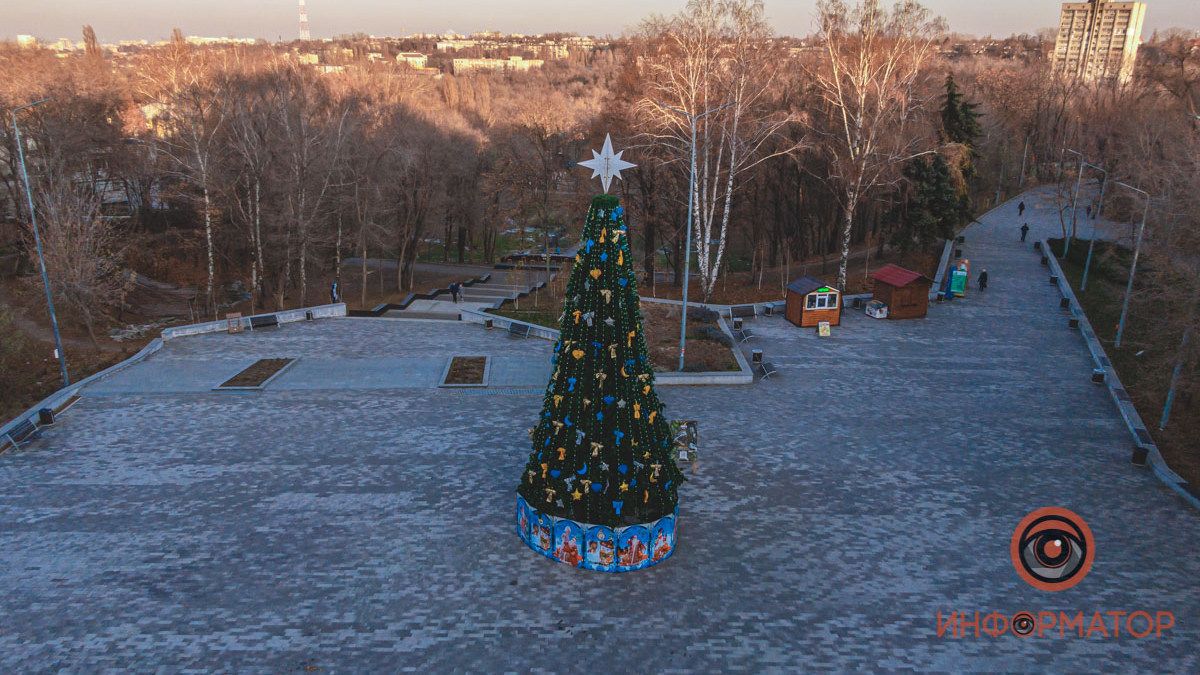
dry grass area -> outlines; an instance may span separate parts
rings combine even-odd
[[[40,285],[31,285],[27,279],[9,279],[0,284],[0,423],[6,422],[63,386]],[[106,368],[134,354],[150,341],[150,336],[120,343],[109,339],[105,328],[97,328],[97,340],[94,344],[81,327],[60,316],[60,324],[70,379],[74,382]]]
[[[259,387],[294,360],[290,358],[269,358],[260,359],[222,384],[221,387]]]
[[[727,340],[715,320],[706,317],[707,313],[690,308],[688,317],[685,368],[685,372],[729,371],[738,370],[738,365],[731,346],[720,338]],[[681,307],[654,303],[641,303],[647,343],[652,364],[656,372],[676,371],[678,367],[679,345],[679,331],[681,316]]]
[[[738,366],[727,337],[721,331],[712,313],[693,308],[689,310],[685,367],[685,371],[690,372],[738,370]],[[671,305],[643,302],[641,306],[645,333],[652,365],[656,372],[676,371],[678,367],[679,333],[681,307]],[[559,330],[560,309],[546,310],[544,304],[541,309],[515,309],[510,306],[491,312],[499,315]]]
[[[1089,319],[1147,428],[1170,467],[1192,485],[1200,485],[1200,435],[1196,431],[1200,426],[1200,397],[1195,395],[1186,373],[1176,397],[1167,429],[1158,429],[1182,333],[1176,328],[1163,328],[1172,325],[1166,314],[1178,310],[1152,298],[1140,299],[1136,288],[1122,348],[1115,347],[1115,337],[1131,256],[1129,250],[1104,242],[1098,242],[1086,292],[1079,291],[1087,247],[1087,241],[1076,240],[1067,259],[1058,259]],[[1055,252],[1061,253],[1062,239],[1051,239]]]
[[[480,356],[454,356],[444,382],[446,384],[456,384],[460,385],[473,384],[482,384],[486,365],[486,357]]]

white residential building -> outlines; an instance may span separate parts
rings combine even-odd
[[[427,67],[428,63],[428,56],[415,52],[402,52],[396,55],[397,63],[404,63],[415,69],[422,69]]]
[[[1146,11],[1146,4],[1142,2],[1112,2],[1105,0],[1089,0],[1085,2],[1069,2],[1062,5],[1059,29],[1052,60],[1055,73],[1067,78],[1079,78],[1085,81],[1116,81],[1123,84],[1132,79]]]
[[[539,68],[544,65],[544,61],[540,59],[525,59],[519,56],[511,56],[506,59],[478,58],[457,58],[452,60],[453,70],[455,74],[477,71],[514,71],[523,72],[535,68]]]

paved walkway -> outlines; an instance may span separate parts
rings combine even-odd
[[[409,388],[321,388],[337,371],[312,376],[311,387],[246,394],[155,390],[177,374],[150,370],[185,363],[215,375],[264,349],[350,361],[440,358],[448,351],[546,348],[546,343],[438,331],[468,327],[436,321],[418,338],[396,321],[326,320],[255,334],[257,342],[223,334],[181,339],[131,372],[123,391],[100,382],[37,441],[0,457],[0,645],[3,670],[321,670],[368,671],[686,670],[1197,671],[1200,667],[1200,516],[1145,471],[1129,466],[1130,440],[1104,390],[1090,383],[1087,352],[1062,315],[1036,255],[1018,241],[1015,204],[1010,203],[967,230],[966,254],[993,272],[992,290],[934,308],[926,321],[875,321],[855,312],[826,340],[772,317],[755,320],[756,342],[782,370],[776,378],[749,387],[660,389],[670,416],[701,420],[702,465],[683,488],[679,551],[666,565],[618,577],[571,570],[530,553],[512,532],[513,490],[542,396]],[[937,611],[1133,611],[1173,611],[1178,624],[1162,638],[937,638]],[[1069,507],[1088,519],[1098,545],[1094,568],[1082,584],[1060,593],[1039,592],[1018,579],[1009,560],[1008,541],[1021,516],[1046,504]]]
[[[160,393],[206,393],[261,358],[291,357],[299,360],[271,383],[270,390],[362,390],[428,388],[437,386],[449,358],[455,355],[489,355],[492,362],[490,382],[495,387],[544,387],[550,375],[551,343],[540,339],[526,340],[510,337],[502,330],[486,331],[479,325],[456,322],[350,318],[326,321],[290,323],[275,328],[237,334],[211,333],[168,342],[162,351],[138,366],[125,369],[88,387],[88,396]],[[243,394],[222,391],[223,396]]]
[[[1043,237],[1062,238],[1064,223],[1067,229],[1071,229],[1071,192],[1073,185],[1067,186],[1067,192],[1062,194],[1057,186],[1049,185],[1032,189],[1012,200],[1000,211],[1010,217],[1015,232],[1024,221],[1031,225],[1030,241],[1034,240],[1036,235]],[[1078,205],[1078,214],[1075,224],[1075,234],[1077,238],[1090,239],[1094,232],[1098,239],[1114,241],[1130,247],[1137,229],[1128,223],[1121,223],[1105,218],[1088,219],[1086,207],[1099,197],[1099,187],[1094,183],[1086,183],[1081,187]],[[1024,217],[1019,217],[1016,205],[1022,201],[1026,203],[1027,209]],[[1062,209],[1062,218],[1058,215]]]

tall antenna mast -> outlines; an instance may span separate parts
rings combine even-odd
[[[299,0],[299,36],[301,40],[310,40],[311,38],[309,27],[308,18],[305,0]]]

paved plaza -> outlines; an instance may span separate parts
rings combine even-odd
[[[394,671],[604,670],[618,672],[765,670],[1197,671],[1200,667],[1200,514],[1129,459],[1132,442],[1104,388],[1089,383],[1090,359],[1078,333],[1070,330],[1031,242],[1058,227],[1051,208],[1026,212],[1034,232],[1020,245],[1015,199],[966,230],[965,254],[992,276],[988,292],[933,307],[925,321],[876,321],[852,311],[826,340],[777,318],[757,318],[753,346],[781,369],[772,380],[741,387],[662,387],[659,392],[671,417],[700,420],[702,459],[681,493],[679,548],[670,561],[649,570],[615,576],[571,569],[531,553],[513,532],[514,491],[541,403],[551,344],[462,323],[330,318],[241,335],[213,334],[175,339],[143,363],[97,382],[38,441],[0,456],[0,665],[6,671],[122,669]],[[1172,611],[1177,625],[1161,637],[937,637],[936,613],[956,611]],[[1071,590],[1047,594],[1020,581],[1009,559],[1008,542],[1020,518],[1039,506],[1071,508],[1091,524],[1097,551],[1091,574]],[[485,353],[497,359],[492,388],[455,392],[434,386],[448,355]],[[300,361],[261,392],[210,391],[257,357],[298,356]]]

